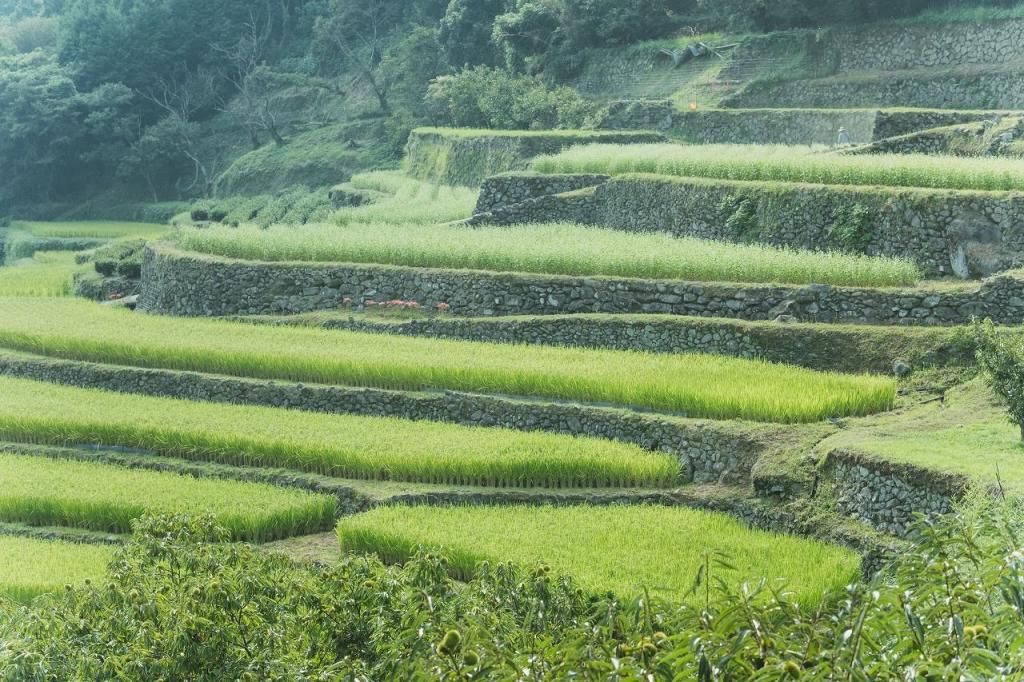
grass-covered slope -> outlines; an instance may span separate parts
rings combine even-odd
[[[783,422],[808,422],[835,416],[866,414],[890,408],[895,395],[895,382],[887,378],[822,372],[752,360],[703,355],[677,355],[536,346],[510,347],[506,345],[294,327],[277,327],[216,320],[162,318],[108,309],[78,301],[0,300],[0,347],[65,358],[135,366],[191,370],[252,377],[411,390],[435,388],[606,403],[663,410],[693,416]]]
[[[443,550],[460,576],[469,577],[480,561],[549,564],[556,574],[569,574],[593,591],[611,590],[624,597],[639,594],[646,588],[654,595],[675,599],[694,598],[689,593],[706,559],[711,562],[710,580],[722,579],[734,586],[764,577],[792,592],[803,603],[817,602],[825,591],[836,591],[859,576],[859,559],[852,551],[790,536],[754,530],[725,515],[682,508],[648,507],[455,507],[434,508],[394,506],[343,519],[337,529],[343,550],[379,553],[386,561],[401,562],[411,557],[419,546]],[[718,564],[723,555],[735,569],[727,569]]]
[[[148,513],[211,515],[237,540],[266,541],[325,529],[335,517],[335,501],[332,497],[274,487],[266,484],[195,478],[169,473],[129,470],[103,464],[55,460],[12,454],[0,454],[0,521],[29,524],[35,526],[64,526],[116,533],[130,533],[132,521]]]
[[[0,595],[19,601],[28,601],[41,594],[61,590],[67,585],[80,585],[88,581],[97,581],[104,576],[108,564],[114,555],[111,547],[0,536]]]
[[[470,228],[456,225],[399,225],[361,224],[339,229],[335,226],[294,228],[278,227],[267,230],[219,228],[183,231],[175,237],[182,248],[214,255],[264,261],[344,262],[589,276],[611,276],[698,281],[720,281],[801,284],[817,283],[852,286],[895,286],[915,284],[921,277],[915,265],[906,260],[835,253],[800,252],[764,246],[733,244],[658,234],[638,234],[615,230],[564,224],[552,224]]]
[[[25,380],[0,378],[0,439],[41,444],[92,444],[141,448],[180,458],[244,465],[282,467],[346,478],[468,485],[537,487],[634,487],[672,485],[678,480],[679,463],[670,455],[645,451],[636,446],[596,439],[388,418],[331,415],[272,408],[205,403],[65,387]]]
[[[12,227],[38,237],[96,238],[113,239],[132,237],[139,238],[155,238],[166,234],[171,228],[166,225],[150,223],[115,221],[14,221]]]
[[[571,148],[556,155],[537,158],[531,164],[533,170],[546,173],[603,173],[616,175],[637,172],[751,181],[781,181],[849,185],[872,185],[979,190],[1024,190],[1024,160],[913,155],[874,155],[856,156],[813,153],[810,148],[773,145],[694,145],[661,144],[657,145],[595,145]]]

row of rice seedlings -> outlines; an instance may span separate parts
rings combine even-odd
[[[831,417],[871,414],[892,408],[897,383],[889,377],[822,372],[757,360],[698,354],[668,354],[527,345],[523,346],[296,327],[255,325],[242,322],[135,315],[76,300],[39,301],[0,299],[0,347],[64,358],[132,366],[198,371],[246,377],[364,386],[401,390],[444,389],[615,404],[701,417],[792,423],[816,421]]]
[[[76,264],[74,252],[37,252],[30,260],[0,267],[0,297],[33,297],[46,298],[67,296],[71,293],[73,273],[86,271],[90,266]]]
[[[743,581],[786,579],[787,589],[804,603],[814,603],[827,591],[838,591],[858,576],[859,558],[853,551],[815,541],[752,529],[727,515],[684,508],[643,506],[627,507],[423,507],[397,506],[377,509],[340,520],[337,531],[343,551],[379,554],[385,561],[403,562],[420,547],[441,550],[451,559],[456,572],[463,577],[470,575],[481,561],[509,561],[522,564],[547,563],[555,574],[569,574],[591,591],[612,591],[624,597],[639,595],[645,588],[654,594],[673,599],[687,598],[707,557],[726,556],[732,570],[715,565],[704,579],[722,579],[736,587]]]
[[[422,267],[585,276],[606,276],[681,280],[797,284],[821,283],[842,286],[908,286],[920,281],[920,271],[910,260],[833,252],[798,251],[757,245],[737,244],[652,233],[637,233],[568,224],[537,224],[508,227],[468,227],[456,225],[416,225],[350,224],[341,229],[335,226],[275,227],[265,230],[220,228],[183,230],[175,239],[184,249],[222,256],[271,262],[288,261],[367,263]]]
[[[0,440],[58,445],[92,444],[146,449],[167,456],[245,466],[281,467],[354,479],[500,487],[662,487],[678,483],[679,462],[665,453],[646,451],[636,446],[601,439],[390,418],[324,414],[273,408],[199,402],[123,394],[61,386],[19,379],[0,378]]]
[[[37,237],[60,237],[116,239],[125,238],[154,238],[164,235],[170,230],[169,226],[150,223],[115,221],[15,221],[12,227],[28,232]]]
[[[825,155],[811,153],[810,148],[778,145],[703,145],[654,144],[650,145],[588,145],[574,147],[554,155],[539,157],[532,162],[532,169],[545,173],[602,173],[606,174],[645,173],[737,180],[802,182],[843,185],[870,185],[978,190],[1024,190],[1024,160],[1007,158],[976,158],[926,155]]]
[[[408,224],[431,224],[444,223],[467,218],[472,215],[477,200],[478,190],[469,188],[433,184],[417,180],[397,172],[378,171],[353,176],[350,182],[355,188],[377,191],[390,195],[375,203],[340,210],[333,215],[332,220],[335,224],[342,225],[365,223],[397,225]]]
[[[59,591],[69,585],[81,585],[88,581],[98,581],[102,579],[115,551],[109,546],[81,544],[14,537],[0,536],[0,595],[21,602],[27,602],[44,593]]]
[[[262,542],[319,531],[329,527],[335,516],[336,503],[333,497],[257,483],[210,479],[199,479],[172,473],[130,470],[104,464],[46,459],[27,455],[0,454],[0,520],[37,526],[64,526],[113,533],[130,533],[132,521],[148,513],[160,513],[197,515],[210,514],[238,540]]]

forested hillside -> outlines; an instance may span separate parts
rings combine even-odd
[[[581,127],[594,107],[569,86],[594,50],[652,39],[720,31],[776,30],[901,16],[958,2],[853,0],[838,3],[750,0],[487,0],[89,0],[3,0],[0,9],[0,215],[16,212],[51,218],[73,209],[90,217],[113,217],[119,206],[141,202],[188,201],[217,194],[258,194],[304,185],[313,190],[343,180],[355,170],[392,166],[400,157],[410,128],[424,124],[510,128]]]

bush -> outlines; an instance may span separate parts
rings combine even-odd
[[[976,324],[974,328],[977,345],[977,359],[989,386],[1007,409],[1011,420],[1020,427],[1022,440],[1024,440],[1024,341],[1018,336],[1003,335],[997,334],[995,327],[989,319],[982,323]]]
[[[437,78],[428,89],[425,104],[429,118],[439,125],[468,128],[528,129],[579,128],[595,108],[571,87],[550,88],[534,77],[514,77],[501,70],[480,66],[455,75]]]

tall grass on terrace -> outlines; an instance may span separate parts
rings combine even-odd
[[[380,171],[354,175],[349,183],[355,188],[380,192],[390,195],[375,203],[340,210],[333,214],[331,221],[339,225],[349,225],[357,223],[387,224],[391,225],[444,223],[468,218],[472,215],[479,191],[472,188],[437,185],[413,179],[401,173]]]
[[[0,454],[0,520],[39,526],[66,526],[113,533],[131,532],[131,522],[147,513],[160,513],[197,515],[212,514],[234,539],[260,542],[323,530],[334,520],[336,503],[333,497],[256,483],[194,478],[171,473],[130,470],[104,464],[45,459],[32,456]]]
[[[643,234],[567,224],[548,224],[477,228],[448,225],[404,225],[352,224],[342,229],[334,226],[276,227],[267,230],[219,228],[186,230],[177,235],[177,242],[184,249],[222,256],[263,261],[341,262],[585,276],[604,276],[705,281],[801,284],[817,283],[848,286],[901,286],[914,284],[921,278],[918,268],[908,260],[835,253],[802,252],[755,245],[742,245],[659,234]]]
[[[0,440],[52,444],[94,444],[148,449],[162,455],[245,466],[281,467],[355,479],[510,487],[599,487],[670,486],[678,481],[679,465],[675,458],[617,442],[544,433],[473,427],[391,418],[330,415],[271,408],[218,404],[121,394],[0,377]]]
[[[42,594],[61,590],[66,585],[79,585],[88,580],[95,581],[102,579],[113,556],[113,548],[106,546],[76,544],[60,541],[52,541],[0,536],[0,595],[22,602],[27,602]]]
[[[837,591],[858,577],[859,558],[850,550],[790,536],[751,529],[730,516],[684,508],[639,506],[633,507],[399,507],[380,508],[341,520],[337,530],[343,550],[378,553],[386,562],[403,562],[414,554],[419,545],[446,553],[460,577],[469,577],[481,561],[510,561],[527,565],[543,562],[551,566],[554,574],[569,574],[591,591],[612,591],[627,598],[641,593],[644,588],[659,596],[675,600],[686,597],[707,554],[726,554],[735,571],[713,568],[711,579],[721,578],[735,586],[744,581],[786,578],[788,587],[802,603],[817,602],[825,591]]]
[[[800,182],[845,185],[871,185],[978,190],[1024,190],[1024,160],[920,155],[874,155],[852,156],[812,154],[808,148],[779,145],[702,145],[653,144],[649,145],[591,145],[574,147],[554,155],[539,157],[532,162],[532,170],[545,173],[600,173],[616,175],[628,173],[650,173],[735,180]]]
[[[166,225],[147,223],[115,221],[55,221],[51,222],[35,221],[15,221],[12,227],[28,232],[36,237],[100,238],[110,239],[129,238],[155,238],[166,234],[171,228]]]
[[[75,253],[63,252],[37,252],[31,260],[13,265],[4,266],[0,263],[0,298],[13,297],[34,297],[47,298],[67,296],[71,293],[73,273],[86,271],[90,266],[75,264]]]
[[[641,407],[702,417],[782,422],[808,422],[836,416],[861,415],[890,409],[895,395],[895,381],[884,377],[823,372],[753,360],[696,354],[681,355],[539,346],[520,346],[293,327],[281,327],[202,319],[178,319],[134,314],[75,300],[37,301],[0,300],[0,347],[71,359],[145,367],[190,370],[249,377],[412,390],[431,388],[573,400]]]

